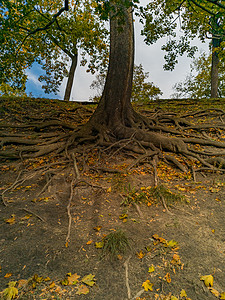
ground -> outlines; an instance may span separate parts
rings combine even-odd
[[[163,194],[154,193],[155,174],[152,165],[144,161],[129,168],[134,161],[134,155],[121,149],[84,149],[83,153],[78,153],[75,161],[60,165],[60,157],[51,154],[30,159],[10,159],[2,157],[0,164],[0,190],[2,194],[0,226],[0,291],[5,291],[9,282],[14,282],[18,293],[17,299],[94,299],[98,300],[153,299],[225,299],[225,229],[224,225],[225,205],[225,175],[220,171],[197,172],[195,180],[190,172],[185,173],[159,160],[157,167],[158,186],[163,186]],[[13,134],[18,133],[15,124],[20,124],[23,118],[29,125],[30,119],[41,119],[48,111],[55,114],[55,118],[60,119],[72,126],[85,122],[94,106],[88,106],[44,100],[1,99],[1,107],[2,137],[6,129]],[[177,110],[184,112],[216,107],[221,109],[225,106],[225,102],[195,102],[190,100],[181,102],[171,101],[157,101],[146,107],[138,106],[137,109],[143,112],[147,110]],[[130,245],[125,253],[120,253],[114,257],[109,254],[103,255],[102,242],[105,236],[120,229],[125,233]],[[81,178],[72,182],[75,162],[78,166],[78,171]],[[204,275],[213,275],[213,287],[209,277],[209,288],[204,280]],[[10,143],[2,144],[2,150],[17,147]],[[62,126],[61,132],[73,129]],[[83,278],[89,274],[89,283]],[[41,133],[46,134],[51,132],[45,129]]]

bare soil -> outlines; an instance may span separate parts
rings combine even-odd
[[[98,151],[94,150],[85,154],[87,167],[85,172],[80,159],[77,166],[82,174],[82,182],[71,188],[71,167],[59,168],[56,176],[50,177],[51,183],[46,186],[46,176],[41,174],[25,181],[14,188],[10,188],[16,180],[21,167],[21,161],[2,159],[0,163],[0,190],[4,195],[5,205],[0,204],[0,291],[4,290],[10,281],[17,281],[18,299],[93,299],[97,300],[154,299],[187,299],[198,300],[219,298],[225,290],[225,180],[223,172],[196,173],[195,182],[191,176],[159,162],[157,168],[159,183],[175,193],[184,195],[184,201],[174,201],[165,204],[159,199],[148,198],[148,204],[142,203],[137,205],[121,206],[121,202],[134,190],[137,196],[155,185],[153,168],[147,163],[138,164],[127,172],[126,167],[132,163],[133,159],[128,153],[118,152],[98,157]],[[108,256],[102,256],[102,249],[96,248],[96,242],[100,242],[104,236],[120,228],[125,233],[130,243],[130,249],[115,258]],[[67,273],[80,275],[79,281],[86,275],[91,274],[95,275],[95,285],[88,286],[89,292],[84,295],[77,294],[81,281],[74,285],[61,285]],[[27,172],[49,162],[53,158],[45,157],[22,162]],[[214,279],[213,288],[220,294],[216,295],[199,279],[202,276],[211,274]],[[148,279],[153,285],[152,290],[144,291],[142,285]],[[10,109],[7,121],[15,123]],[[151,109],[165,105],[158,103],[152,104]],[[180,107],[184,110],[190,110],[184,102]],[[56,112],[59,105],[57,101],[52,103]],[[181,290],[186,290],[187,296],[180,297]],[[172,240],[178,243],[174,246],[168,246]],[[109,172],[100,169],[104,167],[110,168]],[[42,279],[34,281],[35,274]],[[148,272],[153,264],[154,272]],[[23,114],[18,111],[18,118]],[[72,104],[68,104],[69,112]],[[71,216],[71,226],[68,224]]]

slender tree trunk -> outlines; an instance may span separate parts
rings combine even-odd
[[[216,48],[220,46],[220,40],[213,38],[212,41],[213,46],[212,47],[212,57],[211,74],[211,98],[218,98],[218,94],[219,76],[219,60],[218,53],[216,50]]]
[[[106,125],[107,127],[114,128],[121,125],[127,125],[129,117],[133,111],[130,100],[132,91],[132,83],[134,59],[134,34],[133,27],[132,8],[123,8],[123,22],[117,15],[116,17],[112,16],[110,20],[110,51],[109,66],[104,89],[100,102],[91,120],[92,122]]]
[[[65,101],[69,101],[71,94],[74,78],[75,71],[77,66],[78,54],[76,54],[78,53],[74,54],[69,72],[69,74],[66,87],[65,91],[64,98]]]

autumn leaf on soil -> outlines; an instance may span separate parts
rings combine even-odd
[[[93,228],[95,231],[99,232],[101,230],[102,226],[97,226]]]
[[[174,296],[171,296],[170,300],[178,300],[178,298]]]
[[[78,280],[80,277],[81,276],[76,273],[74,274],[68,273],[71,275],[67,277],[67,278],[69,285],[73,285],[77,284]]]
[[[139,259],[142,259],[146,254],[142,251],[138,252],[136,254]]]
[[[202,276],[201,275],[200,280],[204,281],[205,286],[208,287],[212,287],[213,285],[213,276],[211,275],[204,275],[206,276]]]
[[[110,186],[107,190],[108,193],[109,191],[109,194],[112,190],[112,188]]]
[[[169,273],[167,273],[164,278],[169,284],[171,282],[171,278]]]
[[[104,244],[104,242],[102,241],[98,242],[97,243],[96,241],[95,246],[97,249],[103,248]]]
[[[187,295],[186,292],[183,288],[180,293],[180,297],[185,297],[186,299]]]
[[[51,289],[55,287],[55,282],[54,281],[49,285],[49,289]]]
[[[128,218],[128,215],[126,214],[121,214],[119,217],[120,220],[123,220]]]
[[[172,260],[171,261],[172,264],[180,264],[181,263],[180,258],[180,256],[179,255],[175,253],[173,256]]]
[[[211,287],[209,287],[210,292],[214,295],[219,298],[220,294],[217,290]]]
[[[15,223],[15,214],[12,214],[11,217],[12,218],[6,219],[5,218],[5,222],[11,225]]]
[[[89,240],[86,244],[87,245],[89,245],[93,243],[93,240]]]
[[[84,285],[80,285],[79,287],[78,285],[78,289],[76,293],[78,295],[83,295],[81,294],[85,295],[89,293],[89,291],[88,287]]]
[[[95,277],[94,279],[95,275],[91,274],[88,275],[84,276],[81,281],[89,286],[93,286],[95,283]]]
[[[8,284],[8,288],[6,288],[3,292],[3,296],[5,300],[10,300],[16,298],[16,297],[18,294],[18,290],[19,289],[15,288],[15,286],[17,282],[15,281],[10,282]]]
[[[20,218],[20,220],[23,220],[21,221],[29,219],[31,216],[32,218],[32,214],[29,214],[25,216]]]
[[[24,286],[27,285],[28,281],[29,280],[20,279],[19,281],[18,279],[18,283],[17,281],[18,285],[17,288],[19,289]]]
[[[142,284],[142,288],[143,286],[145,291],[151,290],[149,291],[153,291],[153,287],[152,289],[153,284],[149,282],[151,281],[147,280]]]
[[[167,246],[172,248],[178,245],[178,244],[179,243],[174,240],[170,240],[172,241],[167,241],[166,244]]]
[[[151,273],[155,271],[155,269],[153,265],[151,267],[150,265],[148,272]]]
[[[221,299],[225,300],[225,292],[222,292],[220,296],[220,300]]]

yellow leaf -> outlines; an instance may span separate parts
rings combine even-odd
[[[93,286],[95,283],[95,277],[94,279],[95,275],[91,274],[84,276],[81,281],[87,285],[89,286]]]
[[[148,272],[151,273],[155,271],[155,269],[153,265],[151,267],[150,265]]]
[[[180,297],[187,297],[187,296],[186,292],[183,288],[180,293]]]
[[[75,285],[78,281],[79,277],[80,279],[80,274],[79,276],[76,272],[75,274],[72,275],[71,273],[71,275],[67,277],[67,279],[69,283],[69,285]]]
[[[174,296],[171,296],[170,300],[178,300],[178,298]]]
[[[98,242],[97,243],[96,241],[95,246],[97,249],[102,248],[103,248],[104,244],[104,242],[102,241]]]
[[[101,230],[102,226],[97,226],[93,228],[95,231],[99,232]]]
[[[167,273],[164,278],[169,284],[171,282],[171,278],[169,273]]]
[[[200,280],[204,281],[205,286],[208,287],[212,287],[213,285],[213,276],[211,275],[204,275],[206,276],[201,276]]]
[[[211,287],[209,289],[212,294],[219,298],[220,294],[218,291]]]
[[[30,219],[28,218],[32,217],[32,214],[28,214],[30,215],[27,215],[23,217],[22,217],[19,219],[23,221],[24,220]]]
[[[11,225],[15,223],[15,214],[12,214],[11,217],[12,218],[6,219],[5,218],[5,222]]]
[[[139,259],[142,259],[145,255],[146,254],[142,251],[138,252],[136,254]]]
[[[83,294],[84,295],[89,293],[89,291],[88,287],[84,285],[80,285],[79,287],[78,285],[78,289],[76,293],[78,295],[82,295]]]
[[[151,281],[147,280],[142,284],[142,288],[143,286],[145,291],[151,290],[149,291],[153,291],[153,287],[152,289],[153,284],[149,282]]]
[[[166,241],[166,245],[169,247],[174,248],[172,247],[177,246],[178,243],[174,240],[172,240],[167,242]]]
[[[53,281],[49,286],[50,289],[53,289],[51,288],[55,287],[55,282]]]
[[[15,288],[15,286],[17,282],[15,281],[11,282],[10,283],[9,281],[8,286],[10,286],[3,291],[3,296],[5,300],[10,300],[16,298],[16,297],[18,294],[18,290],[19,289]]]
[[[225,292],[222,292],[220,296],[220,300],[221,299],[225,300]]]
[[[128,218],[128,215],[126,214],[121,214],[119,217],[119,219],[123,220],[124,219]]]
[[[4,278],[8,278],[12,276],[12,273],[7,273],[4,277]]]
[[[110,186],[107,190],[107,192],[111,192],[112,190],[112,188]]]
[[[92,244],[93,240],[91,240],[86,243],[88,245]]]

